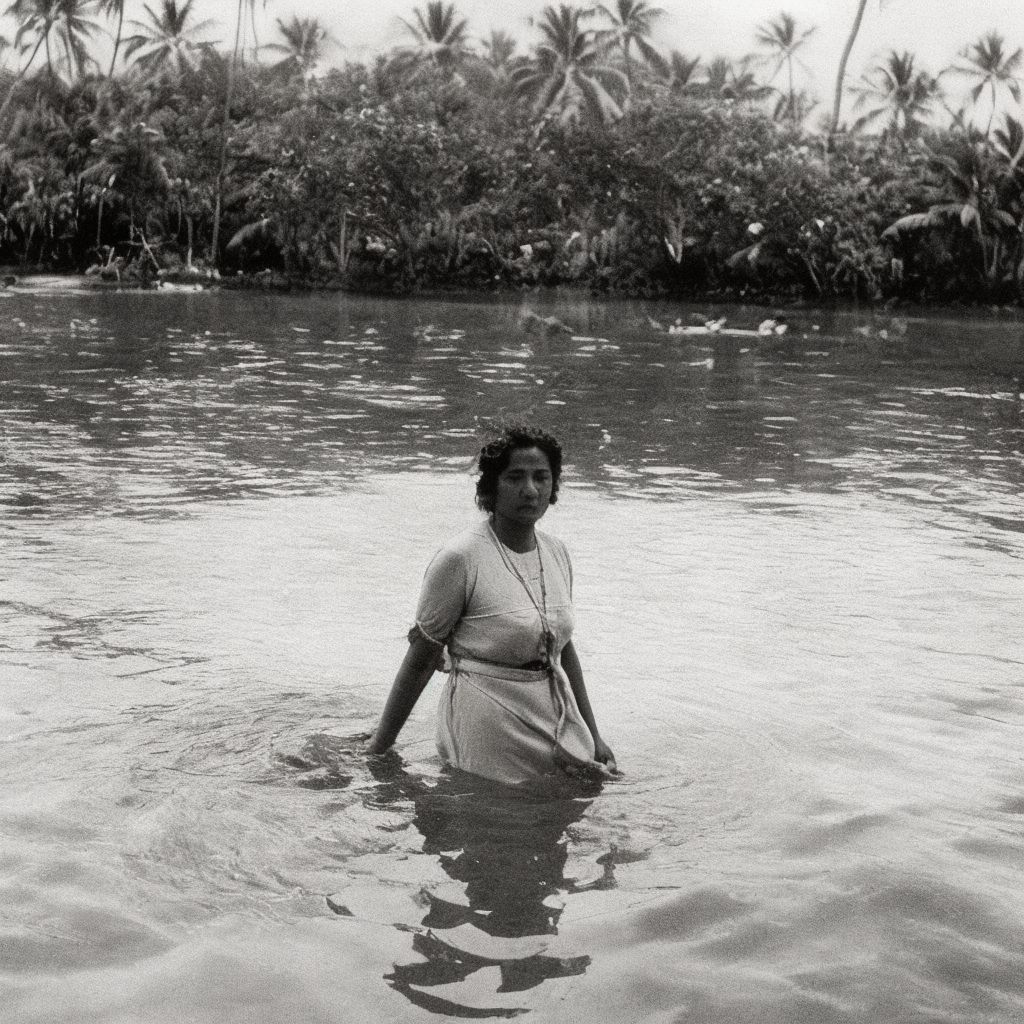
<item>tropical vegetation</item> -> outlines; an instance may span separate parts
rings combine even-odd
[[[357,289],[493,289],[568,285],[609,293],[712,297],[1019,301],[1024,295],[1024,129],[1018,109],[1024,52],[993,30],[967,46],[945,68],[925,69],[912,51],[872,56],[856,77],[847,73],[862,21],[875,6],[859,1],[837,72],[837,93],[821,114],[801,61],[816,32],[784,11],[751,29],[751,53],[734,58],[673,48],[673,17],[647,0],[613,0],[590,7],[556,3],[539,9],[522,38],[492,29],[480,35],[454,2],[427,0],[401,20],[399,45],[364,62],[349,60],[318,18],[274,9],[272,33],[257,37],[256,0],[236,0],[224,25],[200,18],[195,0],[13,0],[5,12],[13,32],[0,64],[0,260],[17,275],[34,269],[87,271],[104,280],[140,283],[172,278],[281,287],[321,285]]]

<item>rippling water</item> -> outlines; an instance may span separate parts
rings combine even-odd
[[[748,352],[749,340],[674,337],[651,326],[681,311],[641,305],[552,305],[575,333],[544,338],[520,332],[514,305],[375,301],[329,296],[24,294],[0,298],[0,996],[4,1022],[433,1021],[466,1017],[732,1024],[1018,1022],[1024,1015],[1024,766],[1021,759],[1024,411],[1011,378],[1024,365],[1020,322],[800,312],[784,340]],[[481,428],[500,415],[532,415],[563,435],[570,455],[564,496],[545,522],[575,554],[580,649],[599,720],[627,774],[599,792],[549,791],[515,799],[442,774],[432,750],[434,682],[389,759],[368,765],[352,737],[372,727],[399,658],[425,559],[448,536],[473,520],[471,458]]]

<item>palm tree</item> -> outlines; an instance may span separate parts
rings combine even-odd
[[[28,59],[16,74],[9,87],[3,103],[0,107],[0,118],[6,113],[16,89],[30,68],[42,46],[46,43],[49,56],[49,35],[54,23],[48,19],[50,4],[31,4],[25,0],[16,0],[4,12],[6,16],[14,17],[20,23],[13,43],[23,52],[28,48],[22,44],[22,37],[32,31],[37,31],[37,41]]]
[[[265,48],[284,55],[274,68],[305,79],[312,74],[316,66],[323,58],[329,34],[316,17],[303,18],[293,15],[291,21],[286,23],[280,19],[275,20],[283,42],[267,44]]]
[[[401,49],[401,55],[412,64],[429,63],[437,66],[447,73],[452,73],[469,54],[469,40],[467,26],[467,19],[459,17],[454,3],[445,3],[440,0],[430,0],[424,7],[414,9],[414,22],[399,19],[415,39],[414,45]]]
[[[250,23],[253,42],[253,55],[254,61],[258,61],[260,45],[258,41],[256,15],[255,12],[256,0],[246,0],[246,5],[249,10]],[[244,62],[244,52],[245,48],[243,43],[240,54]],[[266,10],[268,0],[263,0],[263,9]]]
[[[100,237],[104,204],[112,199],[120,199],[128,204],[130,236],[134,241],[136,222],[136,203],[154,198],[165,198],[171,187],[171,181],[166,168],[165,139],[161,133],[141,122],[130,124],[119,124],[97,137],[93,144],[95,158],[83,172],[82,178],[99,184],[98,242]]]
[[[126,59],[133,57],[142,71],[148,75],[156,75],[166,71],[178,75],[197,67],[204,47],[209,45],[198,38],[214,24],[212,18],[193,23],[193,7],[195,0],[185,0],[179,8],[177,0],[162,0],[160,11],[155,11],[147,4],[144,8],[148,17],[148,22],[131,21],[131,25],[140,31],[125,40],[124,50]]]
[[[1018,48],[1011,53],[1006,52],[1004,38],[995,30],[982,37],[960,54],[960,58],[967,63],[953,66],[952,70],[977,81],[970,93],[971,102],[976,106],[982,94],[986,89],[990,92],[991,107],[984,137],[989,137],[998,103],[998,91],[1003,87],[1018,104],[1021,99],[1021,86],[1019,74],[1024,64],[1024,50]]]
[[[730,64],[728,78],[721,93],[724,98],[742,103],[754,104],[764,99],[772,93],[771,87],[759,81],[752,69],[753,58],[747,55],[735,65]]]
[[[838,67],[833,102],[833,108],[827,134],[827,148],[831,153],[838,128],[843,92],[845,88],[846,67],[861,26],[868,0],[858,0],[858,5],[850,31],[845,42]],[[879,7],[883,7],[887,0],[879,0]]]
[[[500,30],[493,30],[487,38],[480,40],[480,52],[464,65],[468,87],[496,98],[507,96],[511,89],[511,73],[514,67],[522,62],[522,58],[516,56],[517,41],[510,35]]]
[[[622,103],[630,86],[625,74],[604,61],[603,49],[594,38],[594,33],[583,28],[579,22],[590,13],[562,4],[557,11],[551,5],[544,9],[539,25],[544,40],[537,46],[535,56],[515,69],[512,75],[516,95],[527,100],[533,113],[543,120],[552,117],[564,124],[577,122],[587,115],[605,124],[622,117]]]
[[[881,135],[902,143],[919,134],[940,95],[938,80],[923,70],[915,70],[913,55],[908,52],[898,53],[892,50],[886,58],[871,68],[863,78],[864,84],[854,90],[857,96],[855,109],[870,108],[853,125],[855,132],[881,119],[888,121]]]
[[[781,111],[787,111],[794,124],[798,123],[796,95],[794,84],[793,64],[796,52],[816,30],[814,26],[802,31],[797,30],[795,17],[782,11],[775,19],[757,27],[756,40],[763,47],[769,51],[770,59],[776,62],[776,67],[769,81],[773,80],[784,67],[787,73],[787,82],[786,105],[781,107]]]
[[[756,76],[751,69],[752,58],[748,56],[742,58],[735,64],[726,57],[718,56],[711,60],[705,68],[705,80],[694,87],[694,91],[703,98],[713,102],[725,100],[753,104],[765,99],[772,91],[770,87],[758,81]]]
[[[234,42],[230,61],[228,65],[221,130],[220,154],[214,192],[214,207],[211,246],[211,259],[215,266],[220,262],[219,244],[224,188],[226,176],[230,140],[229,135],[231,106],[239,60],[243,45],[244,14],[247,6],[251,9],[256,0],[238,0],[236,15]]]
[[[819,102],[804,89],[799,89],[792,96],[781,91],[772,113],[773,120],[777,122],[788,122],[794,125],[804,123]]]
[[[602,3],[597,5],[597,10],[610,20],[612,27],[596,32],[596,39],[603,44],[618,48],[621,52],[624,66],[631,93],[633,88],[633,66],[631,48],[634,44],[644,60],[657,71],[664,73],[668,67],[665,59],[648,40],[656,21],[667,13],[661,8],[652,7],[646,0],[616,0],[614,9]]]
[[[507,72],[514,57],[517,46],[516,40],[506,32],[499,30],[492,30],[489,37],[482,41],[483,61],[492,71],[496,78]]]
[[[89,16],[97,0],[13,0],[4,14],[15,19],[19,25],[14,42],[15,47],[32,50],[16,81],[23,77],[41,49],[45,52],[48,72],[54,74],[53,44],[60,44],[69,73],[72,77],[81,76],[88,61],[87,40],[99,27]],[[35,45],[23,41],[35,37]]]
[[[969,129],[967,133],[953,137],[950,152],[940,153],[925,149],[935,170],[941,177],[941,199],[926,211],[902,217],[882,233],[882,238],[897,239],[902,233],[913,232],[945,223],[954,225],[955,230],[970,230],[977,239],[982,275],[989,284],[994,284],[999,276],[1002,259],[1009,245],[1019,244],[1020,233],[1016,219],[1005,206],[999,179],[1007,177],[1007,170],[998,166],[987,139],[975,129]]]
[[[997,154],[1004,161],[1007,175],[1011,177],[1015,175],[1024,155],[1024,126],[1020,121],[1009,115],[1004,115],[1004,124],[1002,128],[997,128],[993,134],[995,143],[994,147]]]
[[[705,80],[702,84],[701,92],[715,101],[722,99],[733,72],[731,60],[723,56],[717,56],[710,61],[705,70]]]
[[[676,50],[671,50],[668,61],[665,76],[670,92],[684,94],[694,91],[694,76],[700,65],[701,61],[700,56],[691,58]]]
[[[119,50],[122,41],[125,7],[125,0],[98,0],[98,11],[107,17],[116,16],[117,20],[117,25],[115,33],[113,52],[107,78],[113,77]]]

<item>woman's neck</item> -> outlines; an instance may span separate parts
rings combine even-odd
[[[492,514],[490,518],[490,524],[499,541],[508,548],[518,553],[524,553],[534,550],[537,544],[535,530],[533,524],[520,524],[504,519]]]

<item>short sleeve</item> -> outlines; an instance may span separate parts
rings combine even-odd
[[[460,553],[449,550],[442,550],[432,559],[425,572],[416,613],[416,626],[430,640],[439,644],[445,644],[462,616],[466,605],[467,577],[464,558]]]
[[[554,554],[559,563],[566,580],[570,599],[571,600],[573,596],[573,571],[572,564],[568,549],[564,543],[557,537],[549,536]]]

